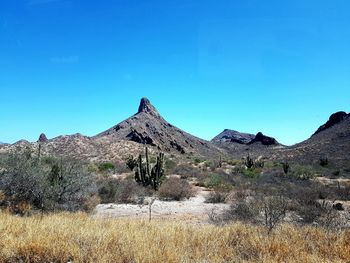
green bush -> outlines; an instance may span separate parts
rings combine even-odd
[[[211,174],[209,178],[205,181],[205,184],[204,182],[205,187],[210,188],[218,188],[222,185],[224,181],[221,175],[217,174]]]
[[[295,177],[298,179],[305,180],[313,178],[317,176],[317,172],[310,166],[294,165],[291,170],[290,175]]]
[[[194,160],[193,160],[195,165],[197,165],[203,161],[199,158],[194,158]]]
[[[115,169],[115,165],[114,164],[109,162],[104,162],[106,163],[102,163],[98,165],[99,172],[100,171],[102,172],[114,170]]]
[[[168,174],[173,172],[177,164],[176,163],[174,160],[167,158],[165,160],[165,167],[166,171]]]
[[[260,176],[262,170],[259,168],[248,168],[246,169],[242,169],[241,173],[245,176],[251,178],[256,178]]]

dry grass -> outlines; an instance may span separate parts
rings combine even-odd
[[[37,216],[22,218],[0,213],[0,262],[7,262],[148,262],[291,262],[350,262],[350,231],[336,232],[325,232],[324,230],[310,227],[298,228],[288,225],[284,225],[267,237],[265,229],[255,226],[240,224],[235,224],[222,227],[209,225],[193,225],[163,221],[156,221],[150,222],[139,220],[129,220],[95,219],[85,214],[64,214],[48,215],[41,218]]]

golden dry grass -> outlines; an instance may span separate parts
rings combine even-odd
[[[38,216],[22,218],[0,212],[0,262],[7,262],[150,262],[154,263],[159,262],[316,262],[350,262],[350,231],[330,232],[310,227],[300,228],[290,225],[284,225],[277,229],[274,234],[268,236],[264,228],[242,224],[234,224],[221,227],[209,225],[197,225],[171,222],[166,220],[149,222],[141,220],[114,219],[97,219],[85,214],[53,214],[42,217]]]

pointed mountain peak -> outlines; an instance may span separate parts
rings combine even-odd
[[[47,142],[48,140],[45,134],[43,133],[41,133],[39,137],[38,142]]]
[[[154,116],[160,116],[158,112],[154,106],[150,103],[149,99],[143,97],[140,102],[140,103],[137,114],[138,113],[146,113],[150,114]]]

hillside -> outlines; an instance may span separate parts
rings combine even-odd
[[[326,157],[330,160],[333,165],[341,166],[346,165],[350,165],[350,115],[343,112],[338,112],[331,115],[326,123],[320,126],[314,134],[308,139],[304,141],[281,151],[280,156],[274,156],[274,158],[285,158],[301,162],[302,163],[309,163],[318,162],[319,158]]]

